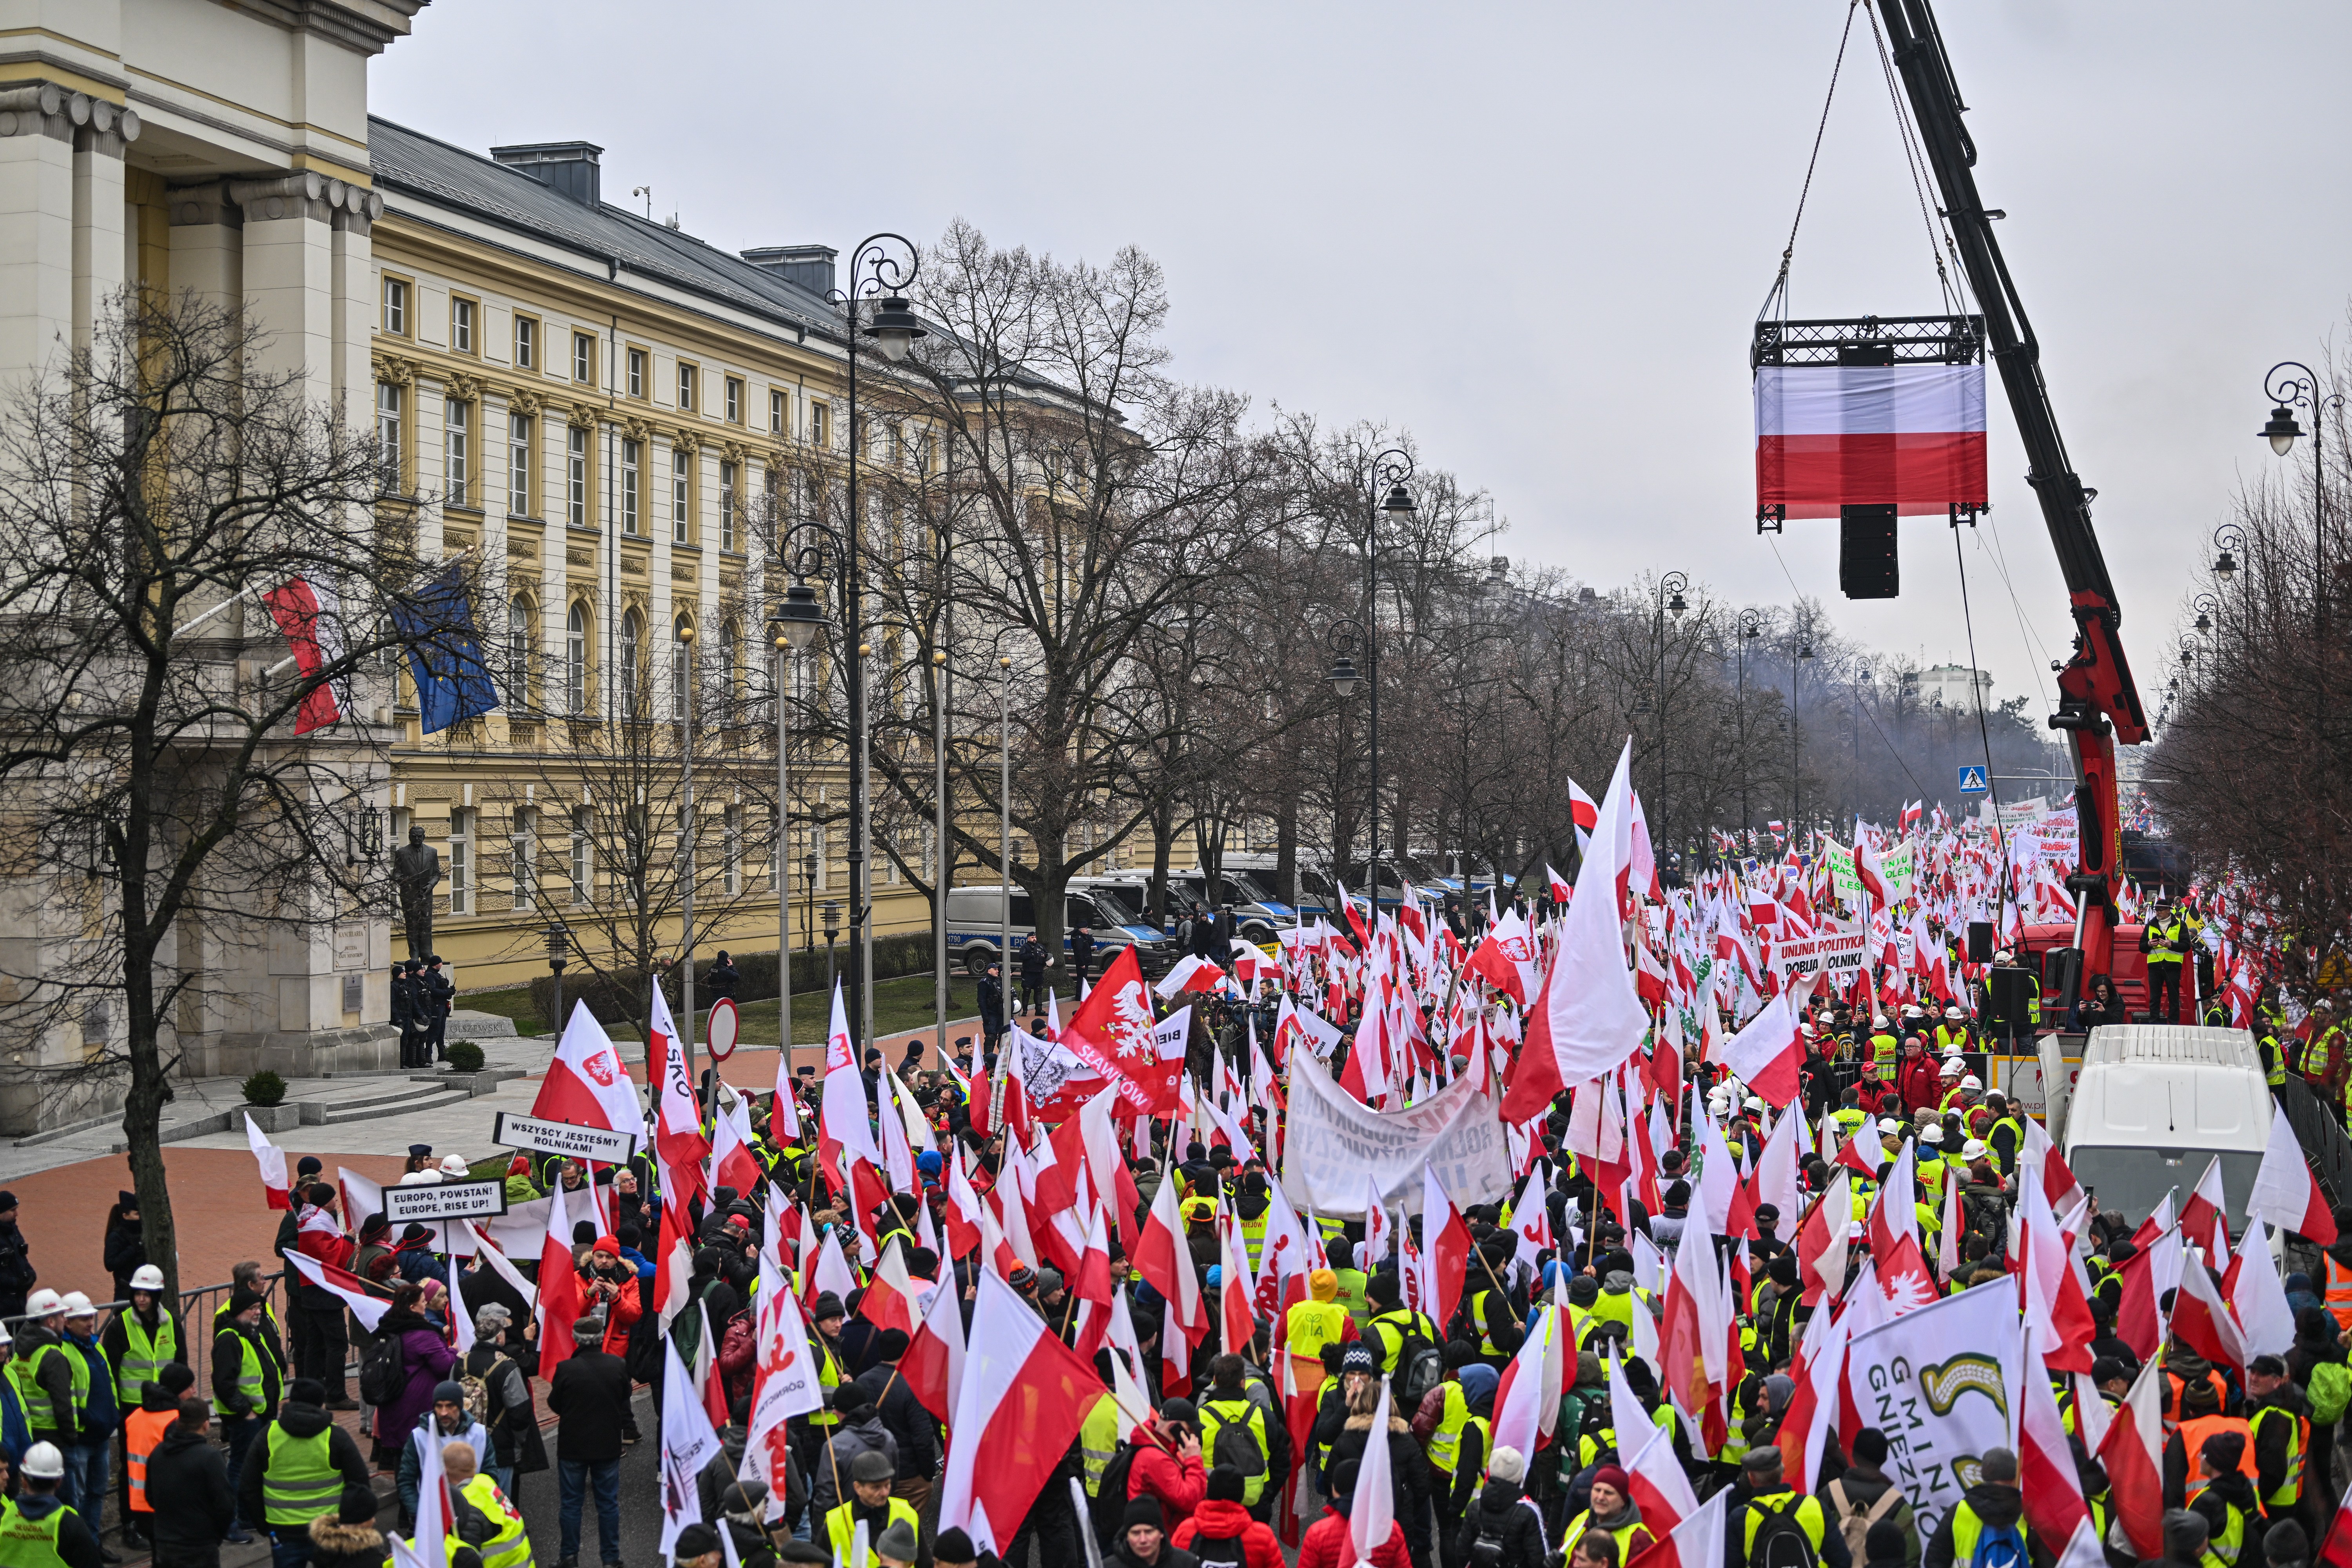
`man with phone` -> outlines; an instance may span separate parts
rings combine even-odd
[[[1171,1531],[1192,1515],[1205,1497],[1206,1476],[1202,1465],[1196,1408],[1188,1399],[1171,1398],[1164,1402],[1154,1420],[1135,1429],[1136,1452],[1129,1472],[1129,1499],[1153,1497],[1160,1503],[1165,1531]]]

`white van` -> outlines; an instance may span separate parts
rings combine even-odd
[[[2246,1030],[2161,1025],[2097,1026],[2090,1035],[2064,1116],[2062,1152],[2077,1179],[2095,1192],[2101,1212],[2120,1212],[2137,1225],[2176,1188],[2175,1213],[2186,1201],[2210,1160],[2218,1155],[2231,1235],[2242,1235],[2251,1190],[2267,1146],[2273,1116],[2272,1098],[2253,1038]]]

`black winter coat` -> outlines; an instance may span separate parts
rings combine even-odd
[[[882,1423],[897,1442],[898,1479],[929,1479],[938,1468],[938,1429],[928,1409],[923,1406],[904,1377],[887,1363],[877,1363],[859,1374],[855,1381],[873,1394]]]
[[[382,1568],[389,1554],[385,1539],[373,1523],[342,1524],[333,1513],[325,1513],[309,1526],[310,1568]]]
[[[553,1370],[548,1408],[559,1417],[557,1453],[558,1459],[596,1465],[621,1458],[624,1425],[630,1413],[631,1386],[621,1359],[593,1346],[583,1346]]]
[[[215,1551],[234,1522],[236,1500],[226,1478],[226,1449],[211,1442],[203,1433],[188,1434],[174,1423],[167,1431],[147,1463],[146,1491],[154,1510],[149,1519],[160,1558],[168,1560],[184,1555],[197,1556]]]
[[[1484,1536],[1499,1542],[1500,1552],[1492,1568],[1541,1568],[1547,1554],[1546,1534],[1541,1511],[1517,1482],[1491,1479],[1486,1482],[1465,1517],[1448,1561],[1472,1562],[1475,1544]]]
[[[344,1488],[371,1486],[372,1472],[366,1458],[351,1431],[334,1426],[329,1414],[319,1405],[289,1402],[275,1422],[295,1438],[312,1438],[323,1431],[331,1432],[328,1460],[341,1474]],[[237,1482],[237,1500],[242,1518],[259,1521],[265,1518],[265,1479],[268,1434],[266,1427],[256,1435]],[[297,1526],[271,1531],[273,1535],[299,1533]]]

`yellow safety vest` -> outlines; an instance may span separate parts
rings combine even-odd
[[[62,1521],[73,1510],[62,1504],[38,1521],[24,1518],[15,1499],[0,1500],[0,1568],[66,1568],[57,1544]]]
[[[493,1534],[476,1548],[485,1568],[531,1568],[532,1561],[530,1540],[521,1516],[489,1476],[478,1472],[459,1489],[459,1495],[492,1522]]]
[[[1368,1276],[1364,1271],[1353,1268],[1334,1270],[1339,1285],[1338,1300],[1360,1331],[1370,1321],[1370,1308],[1367,1294]]]
[[[2281,1406],[2267,1405],[2258,1408],[2249,1419],[2249,1428],[2258,1441],[2266,1417],[2287,1422],[2287,1458],[2282,1485],[2263,1500],[2266,1512],[2294,1504],[2300,1498],[2305,1452],[2308,1445],[2308,1417],[2299,1417]]]
[[[2231,1568],[2239,1562],[2245,1537],[2246,1516],[2244,1510],[2223,1500],[2224,1526],[2219,1534],[2210,1536],[2206,1553],[2201,1562],[2210,1568]],[[2210,1479],[2199,1478],[2189,1483],[2185,1500],[2191,1504],[2210,1483]]]
[[[1116,1453],[1120,1436],[1119,1412],[1114,1398],[1107,1393],[1097,1399],[1082,1424],[1079,1439],[1084,1485],[1089,1498],[1098,1493],[1104,1474]]]
[[[126,1409],[135,1409],[141,1402],[142,1384],[159,1379],[163,1367],[178,1360],[175,1321],[168,1310],[159,1310],[155,1334],[150,1336],[141,1323],[135,1311],[125,1311],[121,1320],[126,1340],[124,1359],[115,1376],[118,1402]]]
[[[825,1516],[826,1535],[833,1549],[836,1564],[849,1564],[853,1560],[856,1525],[853,1501],[838,1505]],[[890,1524],[903,1523],[919,1538],[920,1531],[919,1518],[911,1504],[894,1496],[887,1503],[887,1518]],[[872,1551],[878,1537],[877,1531],[876,1537],[868,1542],[869,1563],[879,1568],[879,1557]]]
[[[1288,1310],[1286,1337],[1288,1353],[1311,1361],[1318,1360],[1325,1346],[1341,1340],[1349,1320],[1347,1309],[1336,1301],[1325,1302],[1309,1300],[1295,1303]]]
[[[1818,1554],[1824,1535],[1825,1517],[1820,1501],[1814,1495],[1790,1490],[1749,1499],[1744,1532],[1743,1555],[1752,1556],[1755,1539],[1762,1521],[1761,1509],[1776,1514],[1785,1512],[1794,1505],[1796,1521]],[[1958,1552],[1956,1560],[1966,1561],[1972,1553],[1976,1531],[1971,1528],[1968,1547]],[[1968,1511],[1965,1503],[1958,1506],[1954,1514],[1956,1527],[1960,1515]]]
[[[338,1505],[344,1485],[342,1474],[331,1460],[331,1445],[334,1430],[331,1426],[308,1437],[295,1437],[275,1422],[266,1432],[263,1484],[266,1522],[273,1526],[304,1525]]]
[[[1949,1518],[1953,1529],[1956,1563],[1973,1561],[1978,1542],[1984,1527],[1982,1521],[1969,1505],[1964,1501],[1956,1505]],[[2012,1525],[2021,1539],[2030,1546],[2030,1531],[2026,1521],[2021,1517]]]
[[[1655,1538],[1648,1525],[1638,1521],[1632,1524],[1603,1531],[1616,1542],[1619,1564],[1627,1564],[1642,1547],[1633,1544],[1637,1531],[1644,1547]],[[1563,1538],[1562,1551],[1572,1557],[1576,1543],[1587,1532],[1591,1514],[1589,1509],[1571,1521]]]
[[[1269,1477],[1271,1453],[1264,1408],[1245,1396],[1238,1398],[1203,1401],[1198,1405],[1204,1463],[1214,1465],[1214,1452],[1221,1429],[1227,1425],[1240,1425],[1255,1444],[1262,1460],[1256,1474],[1244,1478],[1244,1506],[1255,1507],[1264,1494]]]
[[[1461,1447],[1461,1433],[1471,1418],[1466,1398],[1457,1382],[1449,1381],[1441,1385],[1444,1391],[1443,1410],[1426,1449],[1429,1463],[1450,1479],[1454,1474]]]

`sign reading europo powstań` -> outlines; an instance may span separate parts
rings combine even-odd
[[[383,1190],[383,1213],[395,1230],[407,1224],[483,1218],[505,1214],[507,1205],[504,1181],[472,1181],[385,1186]]]
[[[639,1137],[634,1133],[535,1118],[509,1112],[497,1113],[493,1142],[502,1146],[616,1165],[626,1163],[634,1154]]]

